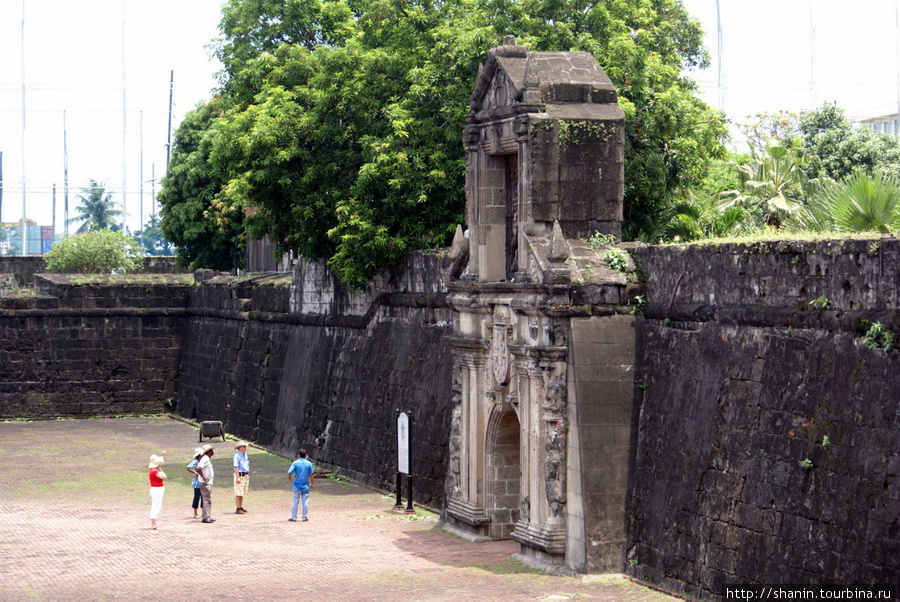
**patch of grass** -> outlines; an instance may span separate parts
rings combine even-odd
[[[114,285],[118,284],[141,285],[168,284],[185,285],[194,285],[194,274],[158,274],[136,273],[128,273],[126,274],[68,274],[64,275],[71,284],[78,285]]]
[[[724,244],[752,244],[762,242],[808,242],[850,240],[871,240],[882,236],[873,232],[852,233],[846,232],[785,232],[774,228],[764,230],[748,235],[728,237],[702,239],[690,242],[659,243],[660,246],[704,246]]]
[[[542,575],[546,573],[542,570],[530,567],[512,558],[506,558],[496,563],[485,563],[471,565],[475,568],[497,575],[508,575],[521,574]]]

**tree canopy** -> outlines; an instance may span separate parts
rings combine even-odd
[[[817,158],[807,163],[807,174],[811,177],[827,177],[835,181],[843,180],[857,171],[863,171],[870,174],[876,171],[900,177],[900,146],[896,137],[876,132],[870,128],[852,123],[835,103],[826,103],[817,110],[806,112],[800,115],[797,128],[805,143],[806,154]]]
[[[237,207],[225,206],[219,197],[227,180],[209,159],[215,134],[214,120],[220,113],[218,98],[199,106],[187,114],[176,132],[171,160],[159,194],[162,218],[160,226],[166,239],[176,245],[179,253],[178,260],[180,264],[213,269],[228,270],[233,266],[234,256],[242,249],[243,215]]]
[[[224,5],[217,53],[224,65],[218,97],[194,111],[178,129],[168,176],[163,183],[163,231],[177,245],[183,261],[209,267],[245,236],[270,236],[283,250],[292,249],[307,258],[325,257],[345,284],[362,288],[380,267],[393,265],[409,250],[447,245],[463,217],[465,165],[461,134],[479,61],[510,32],[529,49],[591,51],[616,86],[626,118],[625,230],[635,237],[644,221],[665,210],[689,187],[701,179],[709,162],[723,152],[724,119],[697,98],[693,82],[681,76],[682,68],[707,64],[698,22],[690,18],[678,0],[578,0],[568,3],[524,0],[231,0]],[[252,206],[257,212],[244,220],[244,210]]]

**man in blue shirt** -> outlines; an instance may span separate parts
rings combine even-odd
[[[314,468],[311,462],[306,459],[306,449],[300,449],[297,453],[297,459],[293,462],[288,470],[288,477],[293,489],[293,502],[289,521],[297,521],[297,516],[298,502],[302,499],[302,512],[301,521],[307,521],[308,507],[308,499],[310,490],[314,488]]]
[[[242,506],[243,497],[248,493],[249,487],[249,460],[246,453],[247,444],[241,440],[235,446],[236,452],[233,459],[234,479],[234,490],[235,496],[236,514],[243,514],[247,512]]]

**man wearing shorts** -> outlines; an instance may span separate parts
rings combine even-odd
[[[242,507],[243,498],[248,493],[249,487],[249,460],[246,453],[247,444],[241,440],[235,446],[236,452],[233,459],[234,477],[234,487],[236,514],[243,514],[248,512]]]

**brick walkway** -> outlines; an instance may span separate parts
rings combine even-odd
[[[548,600],[585,599],[634,602],[676,600],[619,576],[573,578],[545,575],[511,560],[519,545],[509,541],[472,544],[438,528],[436,516],[424,510],[410,516],[392,512],[393,498],[347,483],[320,478],[310,499],[310,522],[287,522],[291,498],[286,472],[289,461],[250,447],[251,490],[244,502],[249,514],[235,516],[230,481],[233,442],[212,442],[219,452],[214,458],[213,525],[192,521],[190,475],[183,469],[198,441],[198,430],[175,419],[152,418],[0,423],[0,577],[0,599],[5,601],[188,600],[475,600]],[[168,478],[159,530],[150,531],[147,462],[152,453],[165,455]]]

